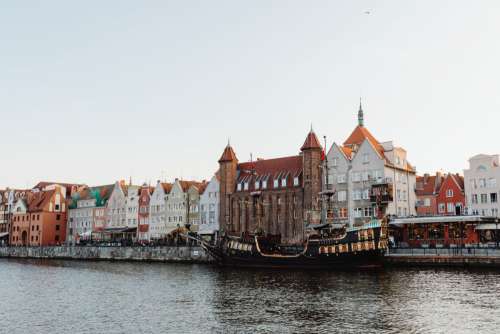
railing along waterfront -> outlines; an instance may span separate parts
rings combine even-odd
[[[494,247],[453,247],[449,248],[391,248],[387,251],[387,255],[410,256],[453,256],[476,257],[500,257],[500,248]]]

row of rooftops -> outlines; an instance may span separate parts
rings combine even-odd
[[[254,161],[239,163],[235,153],[229,142],[219,159],[219,163],[236,163],[239,174],[237,182],[245,182],[251,177],[258,181],[271,178],[276,179],[280,178],[284,175],[299,175],[302,171],[303,158],[302,155],[305,151],[312,150],[324,150],[312,128],[311,129],[301,147],[301,154],[296,156],[271,159],[258,159]],[[394,147],[391,142],[382,143],[377,140],[364,125],[364,118],[361,103],[358,113],[358,124],[343,144],[344,145],[338,145],[347,160],[352,160],[361,145],[366,141],[371,145],[380,157],[385,160],[385,165],[395,168],[415,173],[415,168],[405,160],[401,166],[398,166],[389,159],[387,152],[397,150],[406,152],[402,148]],[[333,143],[332,147],[337,144]]]
[[[19,200],[23,200],[29,212],[41,211],[54,194],[56,185],[64,188],[66,201],[69,209],[76,208],[79,200],[95,200],[95,206],[100,207],[105,206],[111,195],[117,183],[91,187],[81,184],[74,184],[55,182],[39,182],[39,183],[30,189],[8,189],[0,190],[0,208],[5,208],[7,204],[15,204]],[[138,186],[119,181],[118,184],[125,195],[128,196],[130,191],[134,191],[138,197],[145,188],[151,196],[155,188],[145,184]],[[198,181],[180,180],[176,179],[175,182],[178,182],[182,190],[186,193],[192,186],[198,191],[200,195],[203,194],[208,185],[207,181]],[[174,183],[160,183],[166,193],[170,193]],[[12,197],[12,202],[9,203],[9,197]]]
[[[444,174],[440,172],[437,172],[436,175],[425,174],[422,176],[417,176],[416,181],[416,189],[415,189],[417,196],[428,196],[435,195],[439,193],[443,185],[446,178],[451,178],[463,192],[464,190],[464,178],[457,173],[453,174],[453,173]]]

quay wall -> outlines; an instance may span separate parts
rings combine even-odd
[[[500,268],[500,249],[412,249],[396,249],[388,252],[385,257],[385,263],[390,266],[411,266],[415,267],[422,266],[442,266],[465,267],[496,267]]]
[[[212,262],[207,253],[200,247],[170,247],[166,246],[150,247],[124,247],[118,246],[114,247],[90,246],[57,246],[53,247],[0,247],[0,258],[23,258],[46,259],[96,260],[126,261],[161,262],[207,263]]]

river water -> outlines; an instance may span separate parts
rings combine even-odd
[[[289,272],[224,269],[203,265],[60,261],[44,260],[14,260],[0,259],[0,333],[254,333],[500,333],[500,271],[473,271],[450,269],[394,269],[375,272],[349,272],[343,273],[315,271],[306,272],[294,271]]]

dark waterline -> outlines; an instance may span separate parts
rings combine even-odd
[[[0,333],[7,333],[358,333],[362,332],[379,333],[498,333],[500,326],[500,271],[485,270],[431,269],[395,269],[372,272],[328,272],[233,270],[200,265],[60,261],[50,260],[11,260],[1,259],[0,264]]]

